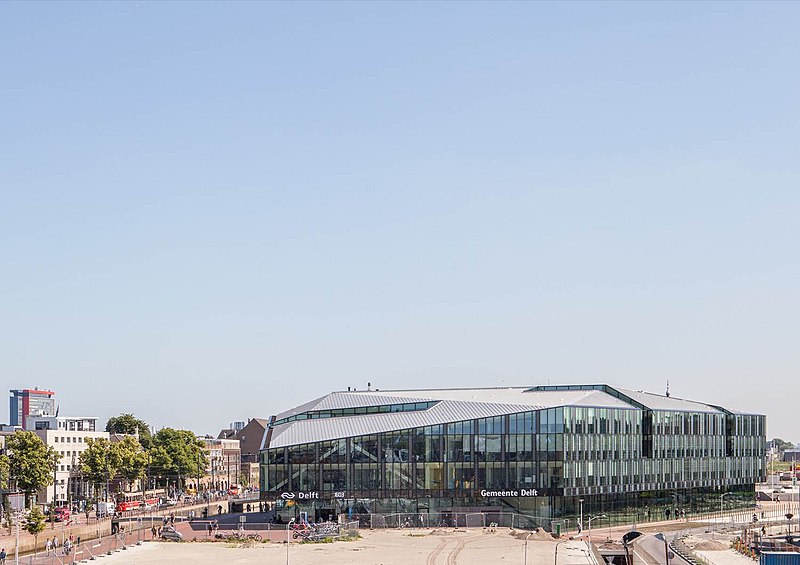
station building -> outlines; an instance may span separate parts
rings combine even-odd
[[[604,525],[637,523],[727,508],[753,505],[756,484],[765,480],[765,416],[733,410],[720,406],[601,384],[499,388],[340,391],[332,393],[270,418],[259,454],[261,498],[288,515],[303,511],[313,519],[342,513],[355,514],[506,511],[529,516],[545,528],[555,521],[605,513]]]

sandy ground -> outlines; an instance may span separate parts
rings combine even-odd
[[[714,565],[754,565],[754,560],[737,553],[733,549],[728,549],[723,551],[697,551],[697,554],[706,559],[710,563]]]
[[[352,564],[375,565],[481,565],[495,563],[524,564],[525,533],[519,532],[514,535],[507,529],[490,532],[479,529],[432,532],[424,529],[409,533],[401,530],[364,531],[360,540],[324,544],[292,544],[289,549],[290,565],[348,565]],[[183,565],[190,563],[197,565],[226,563],[233,565],[282,564],[287,562],[286,545],[276,543],[260,544],[248,547],[236,547],[222,543],[148,543],[104,558],[104,563],[134,565]],[[558,545],[558,565],[593,565],[597,563],[588,555],[584,542],[566,541]],[[556,542],[531,538],[528,544],[527,563],[533,565],[553,563]]]

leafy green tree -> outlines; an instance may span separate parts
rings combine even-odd
[[[9,461],[8,457],[4,454],[0,454],[0,489],[5,489],[8,487],[9,471]]]
[[[9,474],[14,477],[18,488],[25,493],[29,501],[33,501],[33,495],[40,489],[52,484],[54,468],[60,458],[57,452],[52,447],[46,445],[33,431],[17,431],[16,433],[6,438],[6,447],[9,454]]]
[[[140,443],[145,449],[149,448],[151,440],[151,434],[148,424],[143,420],[137,418],[132,414],[124,413],[118,416],[110,418],[107,422],[105,429],[109,433],[133,435],[138,434]]]
[[[7,528],[9,536],[12,531],[12,515],[11,504],[9,499],[6,495],[3,499],[3,525]]]
[[[781,452],[787,449],[791,449],[795,446],[791,442],[783,440],[779,438],[774,438],[771,442],[777,450]]]
[[[95,485],[95,492],[98,492],[97,485],[103,484],[116,476],[122,464],[119,450],[113,448],[113,444],[108,440],[104,438],[86,438],[87,447],[80,455],[81,470],[84,475],[91,484]]]
[[[34,556],[38,547],[38,536],[45,528],[45,517],[39,509],[38,506],[34,506],[29,513],[27,520],[23,528],[25,531],[34,536]]]
[[[177,430],[170,428],[162,428],[152,438],[150,454],[151,463],[162,477],[175,477],[183,480],[187,477],[194,477],[203,475],[207,466],[207,460],[203,442],[197,438],[190,430]]]
[[[146,453],[139,442],[135,437],[129,436],[124,438],[119,442],[111,443],[111,449],[116,452],[120,465],[118,469],[119,475],[127,481],[129,490],[133,482],[144,477],[148,462],[148,457]]]

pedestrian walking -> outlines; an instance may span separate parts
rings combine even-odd
[[[50,539],[51,538],[47,538],[45,544],[46,555],[49,556],[52,548],[52,543]]]
[[[157,530],[156,526],[154,525],[151,527],[152,539],[154,539],[156,538]]]
[[[4,565],[6,562],[7,554],[5,548],[1,548],[3,549],[0,549],[0,565]]]
[[[218,505],[217,509],[218,511],[218,515],[221,515],[222,513],[223,508],[222,505]]]

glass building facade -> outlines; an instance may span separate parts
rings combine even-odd
[[[396,403],[404,409],[370,412],[370,399],[390,393],[334,393],[343,403],[364,402],[364,406],[334,409],[358,412],[325,417],[328,422],[312,423],[303,410],[272,418],[260,456],[261,496],[289,512],[301,509],[316,517],[342,512],[373,513],[418,512],[452,509],[463,511],[504,510],[528,515],[546,528],[552,520],[576,518],[582,505],[584,514],[606,514],[608,523],[627,524],[672,517],[676,511],[691,514],[719,509],[721,503],[744,506],[754,502],[755,483],[765,479],[765,416],[731,412],[724,408],[599,385],[583,385],[574,387],[537,387],[525,389],[475,389],[467,391],[418,391],[420,408],[407,408],[412,402]],[[457,417],[460,411],[469,416],[483,412],[506,412],[483,417]],[[292,423],[305,422],[305,429],[291,429]],[[518,397],[516,406],[505,403]],[[325,397],[328,405],[338,400]],[[523,410],[527,401],[535,405]],[[283,506],[291,499],[293,508]]]

